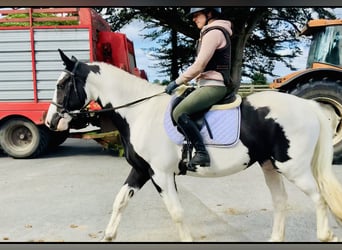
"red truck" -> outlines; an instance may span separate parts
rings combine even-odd
[[[81,117],[74,122],[71,128],[78,129],[86,127],[91,124],[100,128],[90,132],[53,132],[47,129],[43,122],[54,92],[56,81],[63,67],[57,49],[61,49],[69,55],[73,55],[82,61],[102,61],[110,63],[140,77],[147,79],[145,72],[137,68],[135,58],[133,43],[122,33],[112,32],[108,23],[91,8],[27,8],[23,9],[0,10],[0,146],[5,153],[14,158],[32,158],[40,155],[48,150],[61,144],[69,137],[73,137],[89,139],[94,139],[106,147],[115,144],[119,140],[114,127],[107,121],[106,114],[101,114],[85,119]]]

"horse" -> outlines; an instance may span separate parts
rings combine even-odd
[[[265,91],[252,94],[243,98],[240,105],[241,115],[240,133],[237,143],[232,147],[207,146],[211,161],[210,167],[198,167],[194,172],[187,171],[185,175],[201,177],[215,177],[231,175],[255,165],[260,166],[271,194],[274,213],[271,236],[268,240],[273,242],[284,241],[287,194],[283,181],[284,176],[311,198],[315,205],[316,211],[317,238],[321,241],[330,242],[339,240],[329,226],[328,215],[329,210],[338,223],[342,223],[342,188],[332,169],[333,146],[331,125],[319,103],[276,91]],[[181,147],[170,140],[165,131],[163,118],[172,97],[164,92],[164,86],[151,83],[109,64],[102,62],[82,62],[73,57],[69,58],[63,51],[58,50],[66,68],[58,78],[53,98],[48,110],[45,123],[52,130],[62,131],[68,129],[74,113],[83,109],[90,100],[95,100],[111,115],[111,119],[120,134],[127,162],[132,166],[130,173],[115,197],[109,222],[104,232],[103,241],[115,240],[123,212],[132,197],[150,180],[163,200],[170,215],[177,228],[181,241],[194,241],[190,229],[184,222],[184,212],[179,199],[176,186],[176,176],[180,175],[179,162],[181,155]]]

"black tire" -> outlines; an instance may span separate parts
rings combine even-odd
[[[44,153],[47,149],[49,139],[49,135],[45,129],[36,125],[32,122],[26,119],[22,118],[14,118],[5,122],[1,127],[0,132],[1,130],[0,142],[1,146],[5,153],[14,158],[22,159],[27,158],[34,158]]]
[[[298,87],[289,93],[308,99],[313,99],[317,101],[322,103],[331,105],[334,109],[337,115],[340,119],[342,116],[342,86],[337,82],[325,80],[320,81],[315,81],[307,83],[297,86]],[[334,164],[342,164],[342,126],[340,122],[335,130],[334,143]]]

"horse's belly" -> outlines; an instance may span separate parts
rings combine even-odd
[[[228,148],[224,147],[216,147],[208,146],[207,149],[211,159],[211,163],[210,167],[199,167],[198,172],[193,174],[193,173],[188,172],[189,175],[193,175],[207,177],[217,177],[231,175],[246,169],[249,163],[250,159],[247,148],[240,141],[233,147]]]

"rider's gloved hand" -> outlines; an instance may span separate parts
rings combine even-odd
[[[179,86],[175,81],[171,81],[167,86],[165,89],[165,92],[170,95],[171,95],[174,89],[175,89]]]

